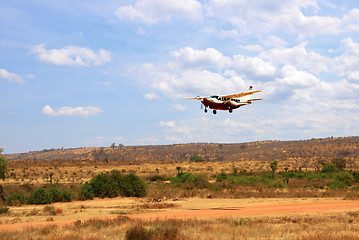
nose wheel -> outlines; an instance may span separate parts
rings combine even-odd
[[[205,108],[204,111],[206,114],[208,112],[207,108]]]
[[[232,113],[233,109],[230,108],[229,111],[229,113]]]

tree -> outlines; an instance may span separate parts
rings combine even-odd
[[[7,168],[7,163],[8,163],[5,157],[2,155],[3,149],[0,148],[0,178],[4,180],[5,180],[7,173],[8,169]]]
[[[334,158],[332,159],[332,163],[339,171],[343,171],[345,169],[346,165],[346,160],[343,158]]]
[[[0,179],[1,177],[4,181],[5,179],[8,171],[7,167],[7,163],[8,163],[5,157],[2,155],[3,149],[0,148]],[[4,202],[6,200],[6,196],[3,190],[3,188],[0,184],[0,192],[1,198]]]
[[[274,180],[275,171],[276,171],[278,167],[277,164],[278,164],[277,161],[273,161],[270,165],[270,167],[272,171],[272,177]]]

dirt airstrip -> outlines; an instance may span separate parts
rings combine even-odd
[[[127,198],[119,197],[111,199],[98,199],[87,201],[76,201],[69,203],[56,203],[51,205],[60,214],[52,215],[46,214],[43,206],[28,205],[19,207],[10,207],[10,213],[0,217],[0,231],[10,231],[17,230],[29,227],[43,227],[51,225],[56,225],[60,227],[73,224],[78,220],[85,221],[92,218],[113,219],[120,215],[125,215],[135,219],[149,220],[178,218],[182,219],[191,218],[213,218],[243,216],[247,217],[252,216],[274,216],[300,214],[316,214],[352,211],[359,211],[359,200],[354,201],[338,199],[204,199],[200,198],[182,199],[178,201],[168,200],[161,202],[160,204],[168,204],[171,208],[157,209],[151,208],[151,206],[158,206],[159,203],[152,203],[145,199]]]

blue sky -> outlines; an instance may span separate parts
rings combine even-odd
[[[164,144],[195,142],[242,142],[264,140],[289,140],[359,135],[359,4],[354,1],[306,0],[271,1],[231,0],[197,0],[80,1],[0,0],[0,130],[0,147],[7,153],[23,152],[53,148],[109,146],[113,143],[129,145]],[[246,91],[251,84],[257,90],[263,90],[255,96],[266,99],[236,110],[231,114],[226,111],[220,111],[215,115],[201,111],[199,102],[182,99],[199,95],[228,94]]]

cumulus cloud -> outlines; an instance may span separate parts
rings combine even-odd
[[[202,7],[201,3],[195,0],[168,1],[166,0],[137,0],[133,5],[123,6],[119,7],[115,13],[118,18],[122,20],[126,20],[131,21],[142,23],[149,25],[157,24],[164,21],[168,22],[175,18],[188,19],[192,21],[197,21],[202,19]]]
[[[54,109],[52,108],[48,105],[47,105],[43,107],[42,112],[44,114],[51,116],[76,116],[87,117],[95,115],[102,112],[102,110],[98,107],[94,106],[82,107],[61,107],[57,109]]]
[[[180,104],[176,104],[175,106],[174,104],[174,108],[179,111],[183,111],[182,112],[186,110],[186,107]]]
[[[64,48],[60,49],[54,49],[46,50],[44,44],[38,44],[40,45],[33,46],[30,53],[37,54],[37,59],[42,62],[47,63],[58,65],[86,66],[87,67],[101,65],[111,61],[111,53],[103,49],[100,49],[96,52],[90,49],[81,47],[73,46],[68,46]]]
[[[207,67],[215,67],[222,68],[229,64],[230,64],[231,61],[229,57],[225,57],[222,53],[217,50],[213,48],[208,48],[205,50],[198,50],[188,47],[184,47],[186,48],[182,48],[178,51],[174,51],[173,54],[178,60],[178,63],[182,66],[186,68]]]
[[[341,18],[329,16],[318,15],[321,9],[316,0],[303,0],[273,1],[269,2],[264,0],[255,1],[245,0],[240,1],[224,0],[210,0],[208,4],[207,13],[208,15],[228,22],[237,27],[241,34],[247,35],[258,32],[265,33],[273,32],[277,30],[284,30],[297,35],[302,38],[320,35],[333,35],[344,32],[353,31],[359,31],[358,25],[359,21],[358,15],[359,9],[353,9]],[[306,14],[302,14],[305,10]]]
[[[13,82],[21,84],[24,84],[25,82],[20,76],[14,73],[11,73],[6,70],[7,69],[1,69],[0,67],[0,78],[2,78],[8,80],[9,82]]]
[[[148,93],[143,95],[143,98],[147,100],[160,100],[161,98],[156,94],[152,92],[153,93]]]
[[[243,73],[247,75],[249,79],[258,78],[264,78],[273,77],[276,72],[276,70],[274,66],[269,62],[265,61],[262,59],[258,57],[249,57],[242,55],[235,55],[233,58],[233,63],[234,67],[239,73]]]
[[[160,121],[160,126],[164,127],[173,128],[176,126],[175,121],[167,121],[169,122]]]

